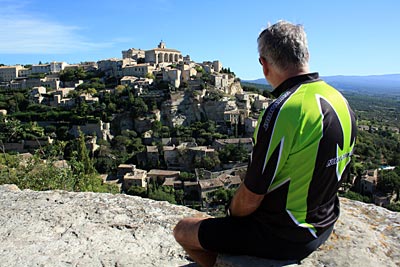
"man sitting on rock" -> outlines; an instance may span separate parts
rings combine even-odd
[[[174,230],[175,239],[184,248],[191,258],[203,266],[213,266],[218,253],[245,255],[281,260],[301,260],[318,248],[328,238],[339,215],[339,202],[337,191],[342,181],[349,171],[349,164],[355,143],[356,127],[354,115],[345,98],[336,90],[320,79],[317,73],[309,73],[309,55],[306,35],[302,26],[280,21],[264,30],[258,37],[259,60],[265,77],[274,89],[272,94],[277,98],[260,116],[254,136],[254,145],[245,179],[235,194],[228,210],[228,216],[223,218],[185,218],[178,223]]]

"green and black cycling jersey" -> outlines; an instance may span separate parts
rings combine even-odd
[[[276,228],[279,235],[302,242],[317,237],[326,229],[334,224],[339,215],[339,203],[337,195],[337,191],[343,178],[348,175],[350,158],[353,152],[356,136],[356,124],[354,114],[344,97],[335,89],[320,79],[317,72],[289,78],[272,92],[277,98],[260,116],[254,136],[254,146],[244,183],[249,190],[258,194],[265,194],[264,200],[253,216],[269,225]]]

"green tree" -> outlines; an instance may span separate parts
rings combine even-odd
[[[182,171],[181,173],[180,171],[179,178],[180,180],[185,181],[189,181],[195,179],[196,175],[195,177],[195,174]]]
[[[175,200],[177,204],[183,204],[184,198],[184,191],[180,189],[176,190],[175,191]]]
[[[174,190],[172,189],[170,190],[167,188],[160,187],[162,188],[157,188],[149,192],[149,196],[147,196],[151,199],[161,201],[167,201],[172,204],[176,204]]]
[[[248,154],[245,148],[239,143],[238,145],[232,144],[228,144],[223,147],[219,152],[219,158],[222,163],[237,162],[243,162],[247,161],[248,157]]]
[[[147,197],[147,192],[146,188],[137,186],[132,186],[127,190],[127,194],[130,195],[138,196],[143,197]]]
[[[380,171],[377,185],[377,189],[385,193],[392,194],[395,192],[397,195],[397,201],[399,200],[400,186],[400,178],[395,171],[388,170],[386,171]]]
[[[84,133],[83,135],[79,128],[78,132],[79,132],[78,142],[77,153],[77,161],[82,163],[83,165],[83,172],[86,174],[90,174],[95,173],[95,168],[94,168],[92,159],[89,157],[89,153],[86,146]]]

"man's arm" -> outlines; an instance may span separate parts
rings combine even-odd
[[[250,215],[252,213],[259,207],[264,197],[264,194],[256,194],[252,192],[248,189],[244,183],[242,183],[236,192],[233,198],[232,199],[229,210],[230,210],[230,215],[233,216],[238,216],[238,217]]]

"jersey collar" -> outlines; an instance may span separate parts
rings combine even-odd
[[[319,75],[317,71],[313,73],[309,73],[292,77],[287,79],[271,92],[272,94],[275,98],[279,97],[282,93],[296,85],[312,81],[315,81],[319,79]]]

